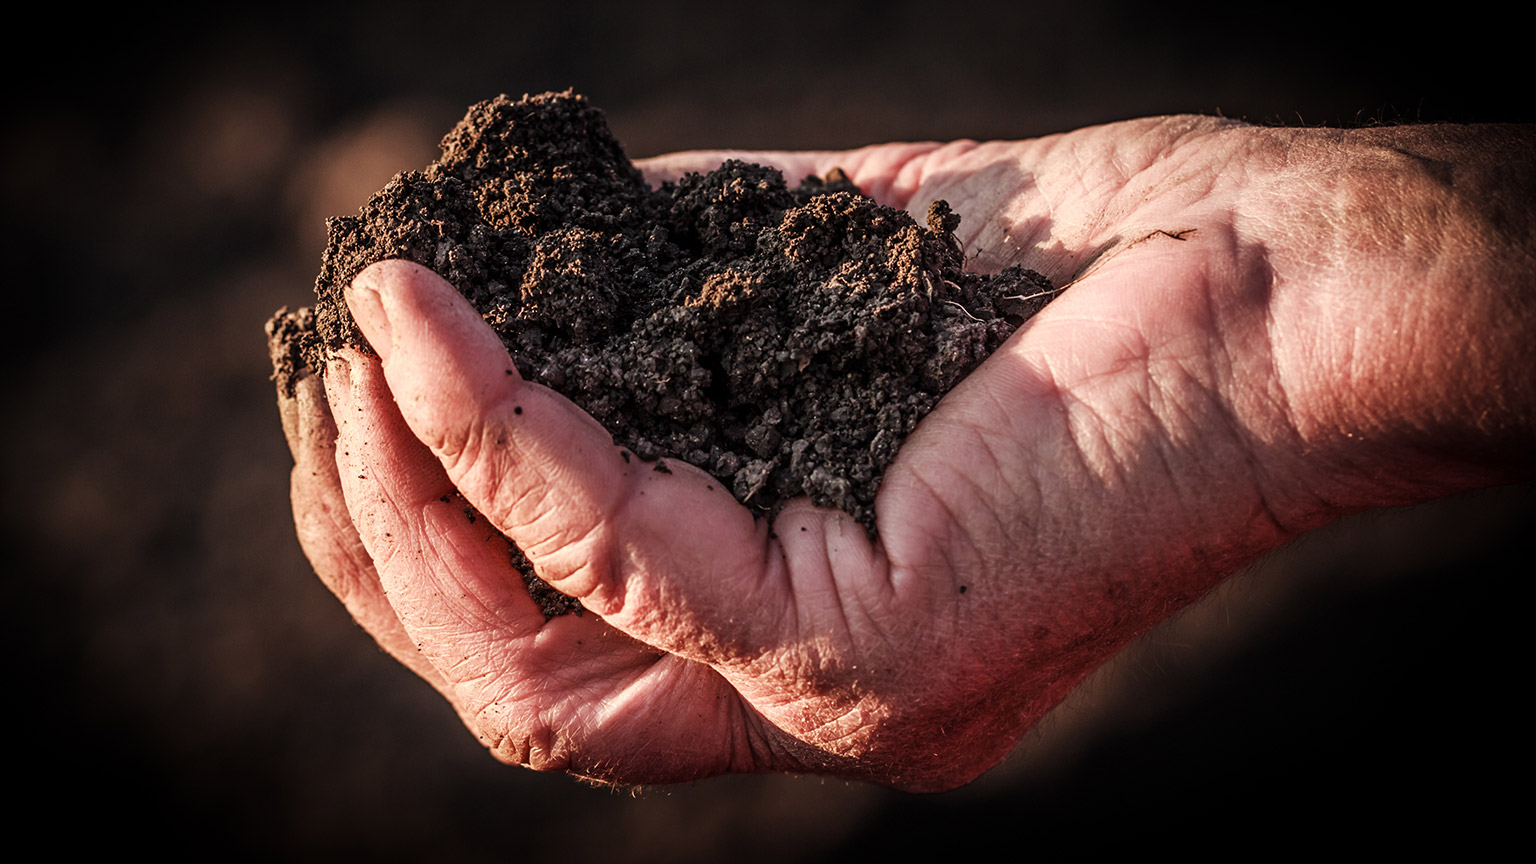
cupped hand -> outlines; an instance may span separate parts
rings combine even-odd
[[[770,525],[755,521],[716,480],[673,459],[665,474],[623,452],[598,424],[558,394],[521,378],[496,336],[454,290],[426,268],[391,260],[360,273],[346,296],[377,356],[343,351],[282,406],[295,460],[293,499],[301,540],[316,569],[379,643],[438,688],[499,759],[614,782],[667,782],[727,772],[812,771],[931,791],[965,783],[1003,758],[1026,730],[1099,663],[1258,554],[1345,511],[1422,495],[1423,484],[1467,485],[1472,468],[1405,481],[1359,447],[1358,434],[1401,439],[1396,403],[1349,384],[1393,374],[1390,357],[1362,356],[1366,341],[1398,324],[1348,256],[1409,254],[1379,239],[1340,246],[1341,214],[1358,207],[1331,143],[1209,118],[1153,118],[1025,142],[890,145],[849,152],[784,154],[690,153],[641,163],[654,182],[738,156],[781,167],[791,181],[839,167],[879,202],[920,212],[943,198],[964,218],[958,234],[976,270],[1023,264],[1070,288],[946,398],[904,444],[879,493],[876,542],[846,515],[794,501]],[[541,577],[590,610],[545,621],[508,557],[515,542]]]

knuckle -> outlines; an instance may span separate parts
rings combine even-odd
[[[542,700],[539,689],[523,690],[481,682],[465,681],[457,686],[462,698],[469,693],[471,728],[497,761],[541,771],[569,771],[576,748],[566,725],[555,721],[562,713],[541,710],[539,704]]]
[[[506,440],[504,431],[498,427],[477,420],[469,423],[445,424],[428,444],[450,475],[455,479],[475,474],[493,477],[501,461],[499,457]]]
[[[548,724],[537,723],[523,729],[497,732],[482,732],[481,738],[494,758],[507,764],[516,765],[544,772],[563,772],[571,769],[571,747]]]

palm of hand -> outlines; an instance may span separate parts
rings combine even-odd
[[[350,353],[329,368],[323,399],[311,378],[287,415],[296,457],[294,497],[301,538],[317,569],[381,643],[440,689],[493,751],[506,760],[622,782],[672,781],[730,771],[821,771],[925,789],[967,781],[1004,756],[1024,729],[1127,640],[1202,593],[1240,562],[1284,538],[1252,466],[1249,403],[1264,405],[1262,384],[1233,397],[1238,357],[1265,356],[1263,281],[1222,202],[1219,122],[1125,124],[1018,144],[885,147],[845,154],[769,155],[791,177],[839,166],[883,202],[916,207],[943,197],[965,218],[960,234],[982,269],[1019,262],[1076,285],[945,400],[909,440],[887,474],[878,506],[881,543],[872,546],[850,518],[801,503],[786,508],[769,532],[699,472],[664,474],[628,466],[602,430],[559,396],[507,374],[506,352],[457,295],[421,268],[394,263],[369,270],[349,296],[358,320],[385,361]],[[598,614],[544,622],[512,570],[503,533],[515,539],[545,578]],[[718,154],[686,154],[646,165],[653,179],[718,162]],[[459,492],[484,518],[468,519]]]

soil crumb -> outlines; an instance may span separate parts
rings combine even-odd
[[[874,534],[874,502],[883,474],[904,438],[947,392],[1057,293],[1043,276],[1014,266],[995,275],[968,274],[954,231],[961,219],[942,201],[934,203],[924,224],[866,197],[839,171],[789,187],[776,169],[735,161],[651,190],[625,155],[600,112],[571,91],[480,102],[443,140],[441,157],[424,170],[400,173],[355,216],[331,218],[313,311],[283,312],[268,326],[290,346],[276,373],[280,387],[297,368],[321,369],[326,350],[365,343],[348,313],[342,290],[366,265],[388,258],[406,258],[436,270],[477,307],[506,344],[519,372],[566,395],[609,430],[617,444],[662,469],[661,457],[689,462],[719,479],[744,505],[765,516],[799,495],[850,514]]]

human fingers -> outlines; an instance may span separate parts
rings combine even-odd
[[[380,584],[403,627],[439,667],[455,668],[470,649],[460,647],[504,631],[515,636],[536,630],[543,619],[516,574],[506,542],[461,499],[437,462],[404,427],[374,358],[346,349],[330,359],[326,377],[327,394],[338,415],[336,455],[342,494],[362,545],[376,565]]]
[[[807,175],[825,176],[840,168],[861,191],[883,205],[906,210],[921,224],[926,220],[930,205],[942,199],[962,218],[955,236],[967,253],[967,269],[991,273],[1016,264],[1037,270],[1058,284],[1069,281],[1089,256],[1083,253],[1086,242],[1065,249],[1052,234],[1062,227],[1055,218],[1061,214],[1076,222],[1085,208],[1078,199],[1094,199],[1092,172],[1077,164],[1074,171],[1047,178],[1048,189],[1041,185],[1035,172],[1071,149],[1049,138],[1033,141],[979,143],[967,140],[944,143],[895,143],[845,151],[770,152],[752,151],[695,151],[656,157],[635,162],[651,184],[674,180],[689,172],[711,170],[729,158],[777,167],[792,187]]]
[[[941,147],[937,142],[879,144],[855,150],[833,151],[749,151],[727,150],[690,151],[636,160],[635,164],[651,185],[677,180],[689,172],[707,172],[732,159],[777,168],[790,186],[795,186],[808,176],[824,178],[835,169],[840,169],[867,195],[886,206],[906,208],[923,179],[921,172],[924,157]]]
[[[336,453],[337,430],[319,377],[310,373],[294,383],[291,396],[280,386],[278,397],[285,434],[295,461],[290,483],[292,509],[300,546],[321,580],[366,632],[373,636],[382,649],[442,691],[444,684],[434,668],[423,658],[403,628],[381,586],[373,561],[364,547],[347,510],[337,470]]]
[[[441,675],[471,730],[502,760],[546,770],[567,770],[590,777],[673,780],[717,772],[758,758],[730,746],[747,721],[737,698],[713,671],[633,641],[594,615],[563,615],[547,621],[523,587],[507,539],[454,492],[440,464],[404,424],[376,359],[348,350],[332,360],[327,376],[329,393],[339,415],[338,460],[350,512],[404,628]]]
[[[838,552],[871,565],[869,542],[840,514],[806,508],[791,538],[775,539],[714,478],[670,458],[648,465],[613,443],[611,436],[590,417],[553,391],[521,380],[499,340],[461,296],[431,271],[410,263],[387,260],[362,272],[347,296],[360,327],[383,358],[383,371],[408,426],[439,458],[450,481],[524,551],[541,577],[632,635],[671,652],[712,663],[739,664],[781,638],[786,618],[798,617],[787,579],[786,544],[809,544],[840,524]]]

